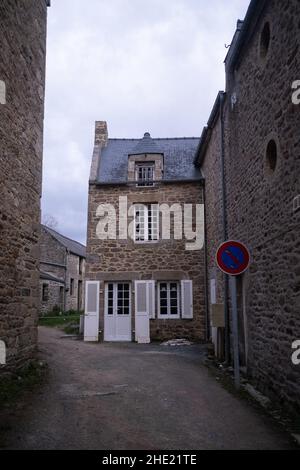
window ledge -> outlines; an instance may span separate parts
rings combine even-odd
[[[157,319],[160,320],[181,320],[183,319],[179,316],[161,316],[159,314]]]
[[[139,246],[144,245],[155,245],[159,243],[159,239],[158,241],[135,241],[134,244]]]

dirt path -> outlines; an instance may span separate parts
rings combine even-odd
[[[141,346],[134,344],[87,344],[78,341],[61,339],[61,333],[55,329],[40,328],[40,343],[41,355],[50,365],[50,375],[48,383],[23,407],[13,411],[13,428],[7,434],[5,448],[16,449],[129,449],[180,449],[290,449],[291,445],[286,435],[275,429],[268,418],[261,416],[249,405],[231,395],[218,384],[201,362],[198,347],[176,350],[155,345]]]

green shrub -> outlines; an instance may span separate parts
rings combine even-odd
[[[52,310],[53,314],[53,316],[58,316],[62,314],[62,311],[60,307],[56,305],[55,305]]]
[[[81,311],[79,311],[71,309],[71,310],[64,312],[64,315],[69,316],[74,316],[81,315],[85,312]]]

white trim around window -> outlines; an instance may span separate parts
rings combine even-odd
[[[164,282],[166,281],[162,281],[157,284],[158,315],[158,319],[180,319],[180,307],[181,303],[180,298],[180,283],[176,281]]]

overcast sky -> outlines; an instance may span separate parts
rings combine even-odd
[[[107,120],[110,137],[140,138],[148,130],[153,137],[166,137],[199,136],[208,118],[218,90],[224,89],[224,60],[226,53],[225,44],[230,44],[238,18],[243,19],[250,0],[52,0],[48,13],[48,34],[43,188],[43,214],[49,214],[56,218],[60,232],[83,243],[86,241],[86,220],[88,189],[88,180],[93,144],[94,122],[98,120]]]

